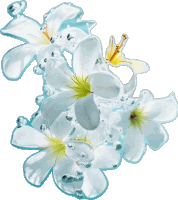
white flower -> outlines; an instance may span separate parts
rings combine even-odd
[[[14,48],[6,53],[3,58],[2,65],[3,72],[5,76],[9,79],[14,80],[18,80],[23,74],[26,69],[31,63],[36,58],[41,69],[43,69],[47,60],[55,50],[59,52],[60,48],[59,47],[63,48],[67,46],[68,49],[72,51],[75,49],[75,46],[79,41],[81,39],[87,35],[85,32],[78,28],[71,27],[58,32],[63,22],[66,20],[74,19],[81,14],[81,9],[72,5],[66,4],[64,3],[57,7],[47,14],[47,16],[44,20],[44,25],[42,26],[36,21],[24,15],[19,15],[21,17],[15,18],[6,25],[1,31],[2,34],[16,38],[21,40],[26,43]]]
[[[71,126],[71,122],[66,119],[66,113],[64,112],[58,117],[50,127],[49,130],[44,128],[43,133],[29,126],[24,125],[14,131],[11,142],[13,146],[22,148],[23,149],[36,149],[41,150],[34,154],[27,159],[24,164],[24,175],[26,180],[33,186],[40,187],[48,177],[51,172],[53,173],[53,178],[56,185],[58,187],[63,191],[69,194],[77,194],[80,198],[83,193],[88,198],[95,198],[102,194],[107,189],[107,182],[106,178],[99,168],[111,168],[113,164],[117,165],[120,161],[120,154],[111,147],[103,145],[93,148],[91,140],[86,136],[84,137],[79,135],[79,137],[70,139],[69,135]]]
[[[88,130],[93,130],[97,128],[100,122],[100,112],[95,103],[93,98],[94,94],[107,99],[116,98],[122,91],[122,85],[118,78],[111,73],[107,71],[99,71],[95,69],[97,59],[102,56],[101,51],[101,43],[95,36],[89,36],[81,41],[76,48],[74,53],[73,60],[73,66],[74,74],[66,67],[65,62],[56,58],[51,58],[48,62],[45,71],[45,78],[48,84],[49,84],[57,90],[63,90],[60,92],[50,97],[45,100],[42,106],[41,112],[44,118],[48,119],[49,125],[65,110],[71,105],[75,104],[75,112],[76,118],[79,124],[84,128]]]
[[[167,130],[161,125],[164,123],[171,122],[177,117],[178,113],[178,107],[177,100],[172,92],[168,97],[159,99],[154,99],[153,94],[147,90],[143,90],[141,93],[140,102],[132,107],[129,112],[127,111],[122,111],[118,110],[118,111],[112,113],[109,120],[109,123],[113,124],[117,127],[123,127],[123,132],[127,131],[123,144],[123,155],[124,159],[131,163],[135,163],[139,162],[142,158],[146,151],[147,144],[152,150],[157,150],[161,148],[163,144],[167,142],[168,138]]]

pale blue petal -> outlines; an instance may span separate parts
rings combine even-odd
[[[47,178],[48,177],[51,170],[54,165],[55,161],[55,157],[51,156],[49,151],[45,150],[43,151],[41,151],[34,154],[27,159],[24,164],[24,175],[26,180],[31,184],[37,187],[40,187],[44,182]]]
[[[93,98],[93,94],[91,94],[86,97],[87,98],[82,98],[77,101],[75,105],[75,113],[77,121],[83,128],[88,130],[92,130],[96,129],[99,125],[100,121],[100,112],[95,103]]]
[[[70,106],[76,102],[76,100],[77,99],[73,98],[73,94],[74,95],[72,91],[68,90],[57,93],[51,96],[45,100],[42,106],[41,112],[43,116],[49,123],[50,126],[58,116]]]
[[[134,93],[137,85],[137,75],[133,74],[132,78],[130,80],[127,84],[124,84],[124,92],[128,97],[133,96]]]

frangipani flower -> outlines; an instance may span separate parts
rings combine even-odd
[[[19,17],[15,18],[8,23],[1,31],[2,34],[16,38],[25,42],[25,44],[19,46],[14,48],[6,53],[3,58],[2,65],[3,72],[6,78],[13,80],[18,80],[23,74],[26,68],[31,64],[34,59],[37,59],[39,65],[42,70],[47,60],[51,55],[54,51],[60,51],[60,48],[64,48],[68,41],[70,41],[72,47],[69,49],[72,50],[75,48],[75,44],[77,43],[79,38],[73,38],[77,33],[81,39],[87,35],[85,32],[80,29],[76,28],[70,28],[66,31],[64,30],[59,32],[60,27],[65,20],[73,19],[80,15],[81,15],[81,9],[72,5],[67,4],[63,3],[48,13],[44,21],[44,25],[42,26],[36,21],[24,15],[20,15]],[[71,32],[75,33],[72,37]],[[73,45],[73,39],[76,39]]]
[[[38,187],[42,186],[42,185],[48,177],[51,172],[53,173],[53,178],[56,186],[64,192],[70,194],[76,194],[79,198],[84,194],[88,198],[96,198],[106,190],[108,184],[106,178],[99,168],[106,168],[112,166],[112,162],[117,165],[120,161],[120,155],[111,147],[102,145],[94,148],[93,149],[92,142],[87,136],[70,139],[69,135],[69,125],[71,122],[66,119],[66,113],[64,112],[58,117],[50,127],[50,129],[45,129],[41,132],[30,126],[24,125],[14,131],[11,142],[13,146],[24,149],[38,149],[39,151],[28,158],[24,164],[24,175],[27,181],[32,185]]]
[[[106,53],[106,59],[112,66],[117,67],[122,65],[126,65],[132,69],[135,74],[139,74],[144,73],[148,71],[149,71],[149,65],[145,62],[140,60],[132,59],[126,59],[124,53],[123,55],[122,51],[125,45],[127,40],[128,40],[128,37],[125,33],[124,35],[123,33],[121,42],[117,45],[116,46],[115,39],[113,36],[111,36],[110,41],[109,47],[107,48]]]
[[[126,134],[123,145],[123,155],[125,160],[132,163],[136,163],[140,161],[145,153],[147,145],[153,150],[157,150],[161,148],[163,144],[167,142],[168,136],[166,129],[162,125],[163,123],[167,123],[175,120],[178,114],[178,104],[173,92],[168,97],[159,99],[154,99],[153,94],[147,90],[143,90],[141,93],[142,100],[138,104],[134,105],[130,111],[122,111],[118,110],[118,111],[112,113],[110,119],[115,126],[122,127],[124,131],[127,131]]]
[[[89,36],[80,42],[76,48],[74,53],[73,60],[73,66],[74,74],[66,67],[65,63],[60,60],[56,58],[51,58],[48,62],[45,71],[45,78],[48,84],[49,84],[57,90],[62,90],[62,91],[46,99],[43,104],[41,112],[44,118],[48,119],[49,124],[52,124],[55,119],[65,110],[71,105],[75,104],[75,112],[76,118],[79,124],[84,128],[88,130],[93,130],[97,128],[100,122],[100,112],[95,103],[93,97],[95,95],[108,99],[116,98],[122,91],[122,85],[118,78],[109,72],[107,71],[97,71],[95,68],[97,59],[102,56],[101,51],[101,46],[100,42],[97,38],[93,36]]]

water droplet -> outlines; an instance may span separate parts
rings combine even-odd
[[[72,148],[73,147],[71,143],[69,143],[68,146],[70,148]]]
[[[76,147],[72,146],[72,150],[75,150],[75,148]]]
[[[45,131],[47,127],[45,126],[47,125],[43,124],[40,126],[40,129],[43,133]]]
[[[71,131],[69,135],[72,136],[75,132],[76,128],[74,127],[72,131]]]
[[[80,189],[79,189],[75,191],[77,192],[75,193],[81,194],[84,192]]]
[[[85,196],[82,194],[77,194],[77,198],[80,199],[81,199]]]
[[[112,168],[117,168],[119,166],[116,164],[111,165],[114,167]]]
[[[85,164],[86,169],[87,168],[90,168],[91,167],[91,163],[89,163]]]
[[[52,51],[51,56],[54,57],[55,55],[54,51],[53,53]]]
[[[112,138],[113,136],[113,134],[109,134],[109,138]]]
[[[68,116],[66,116],[66,118],[68,121],[72,121],[73,118]]]
[[[114,149],[118,151],[118,150],[122,149],[122,144],[120,142],[116,142],[114,145]]]
[[[79,152],[81,153],[78,153],[78,157],[83,158],[85,157],[85,154],[83,152]]]
[[[44,100],[44,96],[43,95],[41,96],[36,97],[36,100],[35,100],[38,105],[42,103]]]
[[[66,175],[65,174],[62,178],[62,181],[66,183],[71,183],[75,181],[76,179],[73,177]]]
[[[124,97],[122,96],[120,100],[120,101],[124,101]]]
[[[47,63],[47,58],[46,59],[45,57],[44,62]]]
[[[17,122],[18,126],[22,126],[26,124],[27,123],[27,119],[21,116],[19,118],[18,116]]]
[[[83,172],[81,171],[77,171],[76,174],[76,176],[82,176],[83,174]]]
[[[45,69],[45,65],[41,64],[39,64],[39,68],[44,71]]]
[[[51,43],[54,43],[55,41],[54,37],[51,37],[50,40]]]

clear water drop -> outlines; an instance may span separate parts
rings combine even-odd
[[[47,128],[45,124],[42,124],[40,127],[40,129],[43,133]]]
[[[72,117],[68,116],[66,116],[66,118],[68,121],[72,121],[74,119]]]

